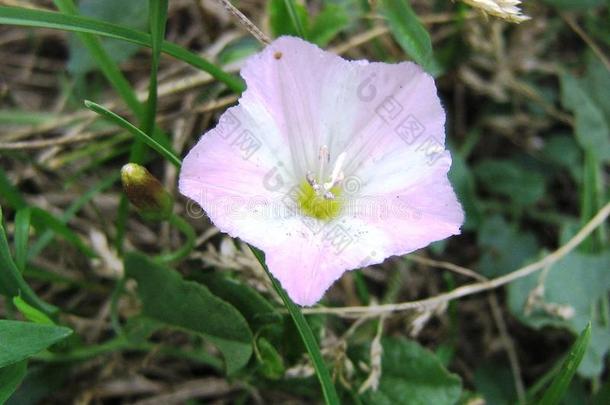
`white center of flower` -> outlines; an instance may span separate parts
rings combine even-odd
[[[330,162],[330,154],[327,146],[323,145],[320,149],[318,158],[319,162],[318,173],[317,179],[311,170],[306,173],[306,180],[318,196],[321,196],[325,199],[330,200],[335,198],[335,196],[331,190],[338,185],[344,178],[343,168],[346,156],[345,151],[338,156],[330,175],[325,182],[324,179],[324,173],[325,165]]]

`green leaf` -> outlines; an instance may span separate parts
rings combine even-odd
[[[326,46],[335,36],[349,24],[349,18],[344,8],[333,4],[327,4],[314,19],[308,30],[307,37],[310,41],[322,47]]]
[[[547,326],[566,328],[576,334],[583,330],[589,321],[592,321],[591,341],[578,370],[579,375],[586,377],[592,377],[598,375],[603,369],[603,358],[610,348],[610,328],[596,317],[598,301],[610,291],[610,252],[600,255],[586,255],[577,252],[573,252],[549,268],[544,280],[543,304],[534,306],[529,314],[525,314],[526,303],[531,291],[538,285],[540,274],[536,273],[515,281],[508,286],[508,306],[512,313],[525,324],[538,329]],[[549,310],[548,304],[553,308],[562,308],[569,316],[564,318]]]
[[[278,311],[264,298],[256,291],[246,285],[217,273],[210,273],[212,274],[198,275],[195,279],[206,285],[212,293],[236,307],[248,322],[254,332],[265,325],[271,323],[278,323],[282,321],[282,318]]]
[[[31,209],[27,207],[17,210],[15,217],[15,230],[14,235],[15,257],[15,263],[22,274],[25,269],[27,258],[27,253],[31,215]]]
[[[544,177],[539,173],[531,170],[512,160],[488,159],[480,162],[474,168],[474,173],[477,178],[490,192],[510,198],[515,203],[523,206],[532,204],[538,201],[545,193],[545,184]]]
[[[147,26],[148,4],[148,0],[106,0],[102,1],[96,0],[81,0],[78,4],[79,14],[89,17],[98,19],[125,26],[133,29],[144,30]],[[75,38],[71,38],[69,45],[69,52],[70,56],[68,64],[68,70],[74,73],[84,74],[96,68],[97,64],[91,55],[83,45]],[[118,64],[124,61],[137,52],[139,46],[122,41],[109,39],[100,42],[103,48],[113,61]]]
[[[25,376],[27,369],[27,361],[23,361],[1,368],[0,369],[0,404],[4,404],[18,388]]]
[[[261,365],[261,371],[266,378],[273,379],[279,379],[284,375],[285,369],[283,359],[271,343],[265,337],[260,337],[256,340],[255,353],[257,359]]]
[[[64,30],[69,31],[90,33],[102,36],[119,39],[150,47],[151,39],[149,34],[105,22],[78,16],[52,12],[14,7],[0,7],[0,24],[15,25]],[[219,68],[196,54],[170,42],[163,41],[162,51],[197,68],[207,72],[216,79],[224,83],[235,92],[240,93],[246,88],[243,81],[223,71]]]
[[[502,216],[492,216],[484,221],[481,225],[479,229],[477,241],[482,253],[479,264],[479,268],[482,274],[488,277],[495,277],[503,275],[520,267],[528,260],[532,259],[537,255],[539,250],[537,241],[533,233],[520,231],[511,224],[507,223]]]
[[[173,326],[182,328],[199,334],[218,347],[224,356],[227,372],[231,374],[243,367],[248,361],[252,353],[252,334],[243,316],[232,306],[223,300],[215,296],[205,287],[197,283],[183,280],[177,272],[162,266],[152,261],[142,254],[134,253],[128,253],[125,259],[125,269],[128,276],[134,278],[138,283],[138,293],[143,303],[143,314]]]
[[[427,31],[413,10],[408,0],[382,0],[381,5],[381,12],[387,18],[390,29],[394,37],[403,49],[412,59],[423,67],[426,71],[431,72],[434,68],[434,64],[432,46],[430,37]]]
[[[591,335],[591,323],[588,323],[574,343],[558,374],[554,379],[550,387],[548,388],[539,404],[540,405],[554,405],[559,404],[568,388],[573,377],[579,365],[582,360],[588,346]]]
[[[382,343],[383,348],[382,363],[382,373],[380,383],[377,391],[367,391],[362,398],[363,404],[385,405],[402,404],[407,403],[411,405],[454,405],[460,397],[462,391],[460,378],[446,370],[438,359],[433,353],[422,347],[418,343],[401,338],[383,338]]]
[[[66,382],[73,374],[73,370],[71,370],[69,365],[61,364],[43,364],[37,365],[29,365],[25,378],[21,383],[17,390],[5,405],[37,405],[45,402],[45,398],[57,392],[64,387]]]
[[[222,65],[227,65],[234,62],[242,61],[247,57],[261,50],[261,45],[254,37],[241,37],[226,45],[218,55],[217,60]]]
[[[568,170],[574,181],[580,181],[581,173],[580,167],[582,160],[582,152],[579,148],[573,136],[569,135],[555,135],[546,140],[542,152],[543,157],[554,166]]]
[[[27,284],[12,258],[3,224],[1,206],[0,209],[0,294],[10,297],[21,296],[30,304],[48,314],[56,313],[57,309],[41,300]]]
[[[304,5],[300,3],[288,2],[285,0],[270,0],[268,3],[268,13],[270,21],[270,26],[273,36],[276,37],[283,35],[299,36],[302,37],[304,33],[299,33],[299,26],[303,31],[308,25],[308,16],[307,11]],[[292,5],[294,15],[291,15],[291,10],[289,10],[289,5]]]
[[[72,334],[72,330],[65,327],[17,321],[5,320],[0,320],[0,368],[23,360],[42,351]]]
[[[584,173],[581,185],[581,209],[580,211],[581,227],[588,223],[603,206],[605,204],[604,200],[603,173],[604,168],[599,163],[592,152],[586,152],[584,162],[583,171]],[[587,253],[595,253],[601,251],[606,244],[605,226],[601,225],[588,237],[583,241],[579,247],[579,251]]]
[[[47,315],[30,305],[20,297],[18,296],[13,298],[13,303],[18,310],[26,319],[32,322],[37,323],[51,325],[56,325]]]
[[[181,160],[171,151],[159,143],[135,126],[113,112],[98,104],[88,100],[85,100],[84,104],[88,108],[112,122],[127,130],[131,133],[138,139],[145,143],[164,157],[178,168],[181,166]]]
[[[607,136],[610,132],[610,125],[602,107],[592,95],[585,83],[587,79],[579,79],[567,73],[563,73],[560,78],[562,105],[567,109],[572,110],[575,115],[575,130],[576,138],[583,150],[592,153],[599,162],[606,162],[610,161],[610,137]]]
[[[157,74],[160,58],[162,44],[164,40],[168,9],[168,0],[149,0],[149,6],[150,14],[149,14],[151,38],[152,56],[152,60],[150,72],[148,97],[145,117],[143,121],[143,133],[151,133],[155,125],[157,104]]]
[[[500,364],[496,361],[482,362],[477,368],[475,372],[475,378],[474,382],[476,389],[484,398],[487,404],[500,405],[511,405],[516,403],[516,397],[513,376],[508,365]]]
[[[304,21],[307,22],[307,11],[304,5],[297,9],[297,5],[294,0],[283,0],[287,13],[292,24],[298,36],[306,40],[306,34]],[[304,12],[305,18],[303,22],[302,18],[302,13]]]
[[[9,206],[16,210],[17,209],[26,207],[27,203],[22,196],[20,192],[16,187],[12,185],[5,172],[1,167],[0,169],[0,196],[2,199],[1,201],[6,201]]]
[[[481,220],[481,212],[478,201],[476,197],[476,188],[473,174],[463,157],[458,153],[452,153],[452,164],[448,176],[465,211],[465,215],[466,221],[464,225],[464,229],[476,229]]]

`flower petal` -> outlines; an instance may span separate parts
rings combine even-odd
[[[242,72],[248,87],[236,107],[226,110],[216,128],[206,134],[185,159],[180,177],[180,191],[199,203],[219,229],[252,244],[265,252],[268,267],[297,304],[312,305],[320,299],[324,292],[344,271],[380,262],[392,255],[402,255],[459,232],[464,215],[446,176],[451,160],[444,148],[444,114],[432,78],[413,63],[388,64],[354,61],[350,62],[297,38],[282,37],[248,60]],[[305,174],[319,165],[318,153],[323,145],[329,148],[331,165],[345,157],[343,193],[346,205],[338,218],[324,222],[302,215],[295,210],[292,192],[305,180]]]

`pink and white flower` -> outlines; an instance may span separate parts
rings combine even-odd
[[[280,37],[247,61],[241,73],[248,86],[236,106],[228,109],[221,117],[217,126],[205,134],[184,159],[179,182],[181,193],[197,202],[219,229],[264,251],[268,267],[295,302],[301,305],[313,305],[345,271],[378,263],[393,255],[403,255],[459,232],[465,215],[446,176],[452,159],[444,147],[444,114],[433,79],[414,63],[387,64],[364,61],[349,61],[298,38]]]

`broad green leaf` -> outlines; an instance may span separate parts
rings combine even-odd
[[[610,124],[610,103],[608,103],[607,99],[610,92],[610,75],[606,66],[601,62],[597,56],[590,52],[587,56],[587,68],[585,77],[581,81],[582,86],[584,87],[588,94],[596,104],[598,108],[604,112],[606,118],[606,122]]]
[[[44,399],[48,396],[60,390],[67,380],[73,375],[73,371],[69,365],[61,364],[43,364],[36,365],[29,365],[25,378],[21,383],[17,390],[7,402],[6,405],[37,405],[45,402]]]
[[[243,316],[232,306],[225,301],[215,296],[204,286],[195,282],[186,281],[176,272],[157,263],[138,253],[128,253],[125,259],[125,269],[128,276],[134,278],[138,283],[138,292],[143,304],[143,314],[172,326],[179,327],[201,335],[210,342],[217,346],[224,356],[227,372],[231,374],[243,367],[248,361],[252,353],[252,334]]]
[[[479,229],[477,242],[482,252],[478,268],[480,269],[481,273],[488,277],[496,277],[517,269],[527,261],[533,259],[539,252],[537,240],[532,233],[519,231],[513,224],[509,224],[501,216],[492,216],[484,221],[481,225]]]
[[[554,166],[568,170],[574,181],[580,181],[581,173],[580,167],[582,160],[582,152],[579,148],[573,136],[567,135],[555,135],[546,140],[542,152],[543,158]]]
[[[500,405],[512,405],[516,403],[516,396],[512,373],[508,364],[493,362],[482,362],[475,372],[474,383],[476,389],[484,398],[487,404]]]
[[[560,76],[561,82],[561,95],[562,103],[565,108],[573,111],[575,115],[575,130],[576,138],[583,150],[592,153],[599,162],[606,162],[610,161],[610,138],[608,135],[610,132],[610,125],[602,107],[592,95],[585,83],[585,79],[579,79],[568,73],[565,73]]]
[[[0,404],[4,404],[18,388],[25,376],[27,369],[27,362],[26,360],[0,368]]]
[[[381,5],[381,12],[387,18],[390,29],[394,37],[403,49],[412,59],[423,67],[426,71],[431,72],[434,70],[434,64],[431,40],[427,31],[413,10],[408,0],[382,0]]]
[[[576,334],[583,330],[589,321],[592,321],[591,341],[578,370],[579,375],[586,377],[592,377],[599,374],[603,368],[603,358],[610,348],[610,328],[598,320],[596,308],[601,297],[608,293],[610,289],[610,252],[602,255],[589,255],[573,252],[549,268],[544,280],[544,293],[542,298],[547,307],[543,305],[536,305],[531,308],[531,313],[525,313],[527,299],[533,289],[539,284],[540,272],[515,281],[508,286],[508,306],[512,313],[525,324],[538,329],[547,326],[566,328]],[[549,303],[552,307],[562,309],[565,317],[560,316],[548,309]]]
[[[544,178],[541,174],[531,170],[514,161],[508,160],[492,159],[487,160],[483,160],[474,167],[474,172],[477,178],[484,186],[488,190],[493,193],[509,198],[517,204],[522,205],[529,205],[538,201],[545,194],[545,183]]]
[[[284,374],[285,368],[284,363],[282,358],[273,345],[264,337],[259,337],[256,341],[255,353],[257,359],[261,365],[261,371],[268,379],[280,379]]]
[[[460,378],[446,370],[433,353],[422,347],[418,343],[401,338],[383,338],[382,343],[383,348],[382,363],[382,373],[378,390],[374,391],[369,390],[362,397],[362,403],[373,405],[392,405],[396,404],[427,405],[431,404],[440,405],[454,405],[460,397],[462,389]]]
[[[81,0],[78,4],[79,14],[116,24],[126,26],[134,29],[143,30],[147,28],[148,16],[148,0],[131,0],[127,1],[121,0]],[[97,64],[84,45],[78,39],[71,37],[69,44],[69,50],[70,56],[68,64],[68,70],[74,73],[84,74],[96,68]],[[115,63],[121,63],[137,52],[139,46],[121,41],[110,39],[102,40],[102,46]]]
[[[591,334],[591,324],[589,323],[574,343],[558,374],[554,379],[550,387],[548,388],[539,404],[542,405],[554,405],[559,404],[568,388],[571,381],[579,365],[582,360],[588,346]]]
[[[204,283],[212,293],[236,307],[248,322],[254,332],[266,324],[282,322],[282,318],[278,311],[264,298],[257,292],[248,286],[217,273],[213,273],[195,277],[196,280]]]
[[[123,328],[124,333],[128,340],[133,343],[145,343],[153,333],[162,328],[164,324],[155,319],[145,316],[138,315],[128,318]]]
[[[0,368],[23,360],[37,353],[62,340],[72,334],[72,330],[65,327],[27,322],[4,320],[0,320]]]

